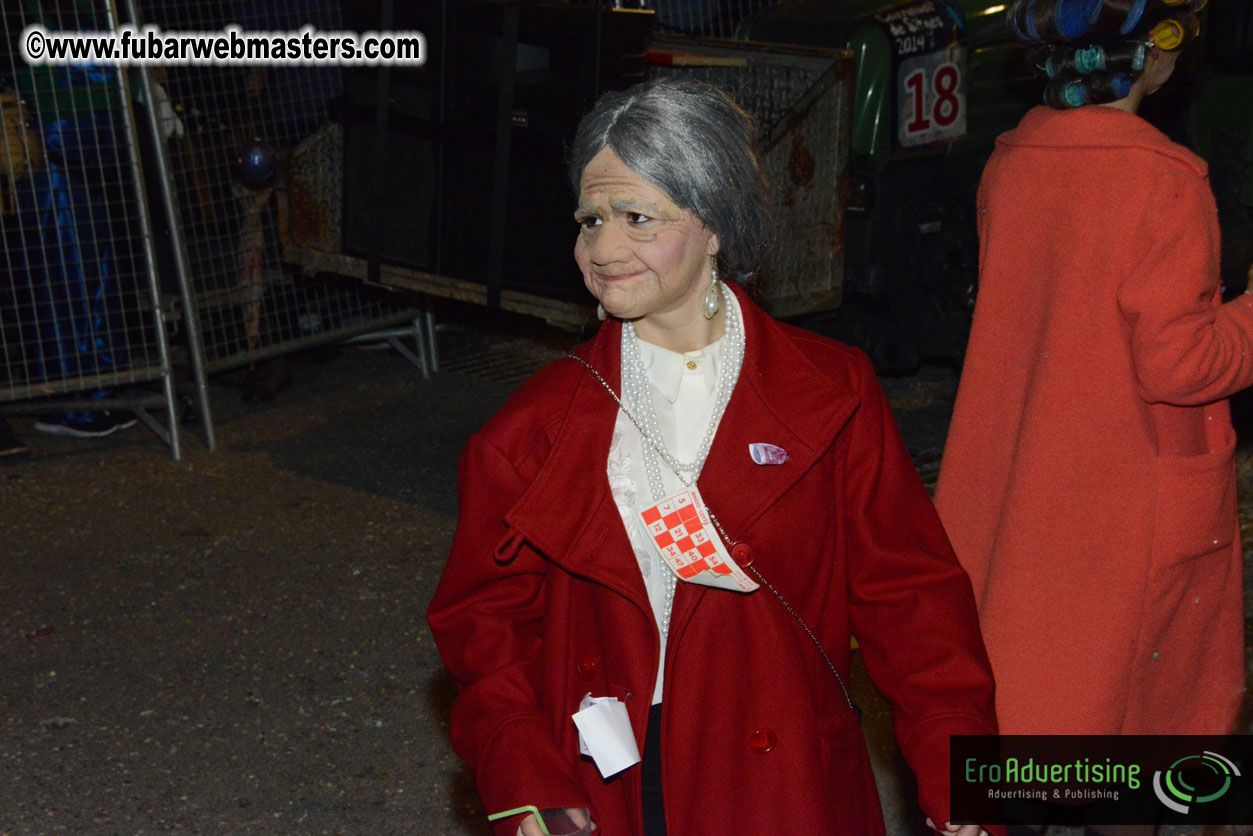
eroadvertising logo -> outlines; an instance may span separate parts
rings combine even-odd
[[[1253,824],[1253,793],[1241,786],[1253,755],[1253,736],[1004,736],[970,735],[951,738],[951,813],[953,821],[983,824],[1079,825]]]
[[[1206,751],[1201,755],[1191,755],[1180,758],[1165,770],[1155,770],[1153,781],[1154,791],[1161,803],[1171,810],[1186,815],[1190,813],[1193,804],[1204,804],[1217,801],[1224,797],[1233,786],[1233,779],[1242,777],[1236,764],[1218,753]],[[1201,785],[1195,786],[1188,782],[1199,778]]]

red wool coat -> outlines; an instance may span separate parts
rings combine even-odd
[[[586,693],[624,700],[641,749],[656,675],[659,634],[634,555],[608,486],[606,462],[618,406],[588,370],[565,358],[538,373],[468,442],[460,465],[460,517],[452,551],[427,616],[437,645],[460,690],[450,718],[453,746],[474,771],[486,810],[589,805],[603,836],[641,835],[639,766],[604,781],[591,761],[579,756],[573,714]],[[895,727],[905,757],[918,775],[923,809],[938,821],[948,818],[948,735],[994,731],[992,682],[975,620],[971,590],[903,446],[869,364],[854,350],[775,322],[741,296],[748,354],[698,485],[712,511],[742,548],[736,554],[760,570],[813,629],[847,683],[850,632],[857,634],[871,678],[893,704]],[[660,741],[669,832],[691,836],[783,832],[872,836],[883,831],[882,815],[860,726],[816,648],[767,588],[748,595],[680,583],[675,595],[667,649]],[[620,325],[610,320],[580,352],[614,388],[619,385]],[[781,466],[754,465],[747,445],[772,442],[791,454]],[[515,834],[516,816],[496,825],[501,836]]]
[[[998,142],[980,188],[980,286],[970,342],[935,499],[959,558],[970,573],[997,682],[998,716],[1004,733],[1225,733],[1234,718],[1244,680],[1241,566],[1233,462],[1234,436],[1224,398],[1253,382],[1253,296],[1220,305],[1218,222],[1204,162],[1134,115],[1101,106],[1065,112],[1036,108]]]

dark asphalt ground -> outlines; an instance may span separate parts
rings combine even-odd
[[[140,425],[105,440],[81,441],[39,436],[21,416],[12,423],[34,452],[32,460],[0,470],[0,666],[0,834],[486,834],[472,782],[448,745],[445,720],[453,691],[429,639],[423,615],[451,540],[455,518],[455,464],[461,445],[528,372],[575,340],[561,334],[540,343],[450,326],[440,332],[443,370],[429,381],[392,351],[348,346],[289,358],[290,385],[270,404],[241,404],[239,373],[213,380],[213,405],[221,449],[211,454],[189,434],[183,462],[172,462],[164,445]],[[937,465],[956,381],[948,370],[925,369],[917,375],[883,381],[924,477]],[[887,711],[860,674],[854,688],[864,709],[892,833],[922,832],[887,726]]]

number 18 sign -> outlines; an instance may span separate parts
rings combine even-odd
[[[965,66],[964,51],[960,46],[903,59],[898,66],[898,142],[903,147],[912,147],[941,142],[950,142],[964,137],[966,133],[966,97],[963,70]]]

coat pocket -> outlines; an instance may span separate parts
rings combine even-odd
[[[1236,532],[1236,492],[1234,466],[1235,431],[1228,430],[1223,442],[1214,452],[1197,456],[1156,458],[1153,465],[1155,494],[1150,572],[1152,576],[1213,553],[1230,551]]]
[[[1233,442],[1203,456],[1159,459],[1155,461],[1156,490],[1154,528],[1143,614],[1133,655],[1125,677],[1127,702],[1122,733],[1195,733],[1224,731],[1230,721],[1243,678],[1241,619],[1240,551],[1237,545],[1236,495]]]

